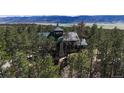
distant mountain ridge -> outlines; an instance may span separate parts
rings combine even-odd
[[[117,22],[122,23],[124,23],[124,15],[101,15],[97,16],[72,16],[74,17],[70,16],[16,16],[0,17],[0,23],[9,23],[7,24],[12,23],[58,23],[56,22],[61,23],[78,23],[84,21],[82,22],[91,23],[119,23]]]

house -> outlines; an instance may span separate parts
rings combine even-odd
[[[43,35],[49,37],[47,38],[52,37],[54,37],[56,42],[57,42],[56,45],[57,43],[56,51],[57,49],[56,53],[59,57],[67,55],[69,53],[74,52],[82,47],[87,46],[87,42],[86,42],[85,38],[80,39],[77,33],[78,32],[74,32],[68,31],[70,32],[63,32],[65,31],[61,28],[60,28],[58,24],[57,24],[56,28],[48,34],[48,32],[45,33],[47,34],[43,33]]]

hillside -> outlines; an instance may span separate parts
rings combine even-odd
[[[0,23],[57,23],[55,22],[64,23],[78,23],[82,21],[84,22],[91,23],[123,23],[124,21],[124,15],[117,16],[116,14],[115,16],[109,15],[110,16],[104,15],[105,16],[100,15],[102,16],[73,16],[75,17],[69,16],[14,16],[0,17]]]

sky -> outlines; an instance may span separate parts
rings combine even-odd
[[[12,15],[12,16],[15,15],[15,16],[18,15],[22,16],[29,15],[65,15],[69,16],[84,15],[124,15],[124,0],[0,0],[0,14],[1,16]]]

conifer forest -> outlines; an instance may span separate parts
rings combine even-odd
[[[115,27],[112,29],[107,29],[100,27],[98,27],[96,23],[91,26],[86,26],[85,23],[79,23],[79,24],[71,26],[59,26],[59,24],[57,24],[57,26],[52,25],[30,24],[1,24],[0,27],[0,77],[3,78],[123,78],[124,76],[124,30],[117,28],[119,27]],[[74,35],[77,39],[78,38],[76,42],[72,39]],[[72,38],[70,40],[70,38],[72,34]]]

